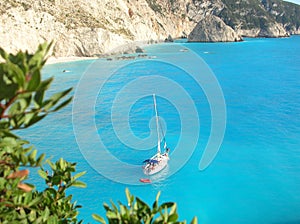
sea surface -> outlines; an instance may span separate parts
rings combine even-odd
[[[300,223],[300,44],[300,36],[293,36],[289,38],[271,39],[246,39],[242,42],[234,43],[165,43],[146,46],[144,54],[121,59],[116,58],[62,63],[45,66],[44,77],[55,76],[55,81],[49,93],[73,87],[74,102],[59,112],[52,114],[36,125],[27,130],[17,133],[35,145],[38,150],[55,160],[61,157],[73,162],[77,162],[77,171],[88,171],[81,179],[89,186],[85,189],[74,188],[69,191],[81,206],[79,218],[94,224],[92,213],[105,215],[102,204],[111,200],[126,203],[125,188],[151,205],[158,191],[161,191],[160,202],[173,201],[178,205],[179,219],[189,221],[197,215],[199,223],[211,224],[228,223],[255,223],[288,224]],[[157,141],[153,108],[152,93],[156,94],[162,132],[171,150],[169,165],[163,172],[151,178],[153,184],[141,184],[138,179],[145,177],[141,171],[142,161],[155,153]],[[44,187],[33,172],[32,180],[36,182],[39,189]],[[208,161],[204,167],[199,165],[200,161],[206,153]]]

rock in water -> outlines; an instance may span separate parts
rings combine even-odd
[[[241,41],[242,39],[232,28],[224,23],[223,20],[218,17],[213,15],[209,15],[200,21],[198,23],[194,29],[192,31],[188,37],[188,41],[191,42],[226,42]]]

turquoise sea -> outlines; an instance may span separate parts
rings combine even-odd
[[[85,189],[74,189],[70,191],[83,207],[80,211],[80,218],[92,223],[91,213],[105,214],[102,204],[110,200],[126,202],[124,191],[126,187],[135,195],[152,204],[158,191],[162,191],[160,201],[177,201],[180,219],[190,221],[194,215],[198,217],[199,223],[213,224],[226,223],[255,223],[288,224],[300,223],[300,45],[300,36],[293,36],[289,38],[275,39],[247,39],[243,42],[235,43],[163,43],[144,47],[147,55],[125,60],[91,60],[47,65],[44,71],[45,77],[54,76],[53,92],[73,86],[74,103],[47,118],[27,131],[18,133],[33,143],[39,150],[56,159],[61,157],[78,163],[77,167],[78,171],[88,171],[81,179],[89,186]],[[140,184],[138,177],[144,177],[141,171],[141,162],[156,151],[155,125],[151,92],[157,94],[158,108],[166,139],[171,150],[171,159],[167,169],[152,178],[153,184]],[[205,167],[199,168],[199,162],[205,153],[208,159]]]

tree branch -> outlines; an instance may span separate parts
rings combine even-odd
[[[17,91],[16,95],[12,97],[9,101],[4,104],[6,105],[1,104],[1,108],[3,109],[0,115],[0,121],[3,118],[7,118],[7,115],[5,115],[6,110],[10,107],[11,104],[15,102],[15,101],[18,96],[19,95],[23,93],[26,93],[26,91],[22,90],[18,90],[20,91]]]

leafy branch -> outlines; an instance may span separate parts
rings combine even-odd
[[[185,224],[187,221],[178,221],[177,204],[173,202],[166,202],[160,205],[159,205],[158,201],[160,196],[160,192],[157,193],[156,199],[151,207],[139,198],[134,196],[129,192],[127,187],[125,191],[127,200],[127,205],[122,204],[121,202],[118,202],[119,208],[117,206],[114,202],[111,201],[111,208],[108,204],[104,203],[104,207],[106,211],[106,218],[108,219],[108,223],[125,223],[136,224],[140,223],[151,224],[167,224],[171,223],[176,224]],[[92,214],[93,218],[97,221],[103,224],[107,224],[104,218],[96,214]],[[195,216],[191,223],[192,224],[197,224],[197,218]]]
[[[0,55],[4,62],[0,63],[0,172],[0,223],[82,223],[77,220],[78,210],[81,206],[72,200],[72,195],[67,195],[67,189],[71,187],[86,187],[84,183],[76,180],[86,172],[83,172],[73,175],[76,170],[76,163],[70,163],[61,158],[57,162],[53,163],[47,160],[51,170],[47,171],[43,168],[45,154],[38,155],[38,151],[26,141],[16,135],[11,131],[19,129],[25,129],[36,123],[45,117],[50,113],[57,111],[71,102],[72,97],[62,100],[71,92],[72,88],[56,93],[48,98],[44,98],[54,78],[42,80],[41,73],[42,69],[45,64],[47,55],[51,46],[46,43],[40,45],[34,55],[27,52],[19,52],[15,55],[7,53],[0,47]],[[40,192],[36,190],[34,185],[30,183],[26,183],[29,175],[29,168],[40,167],[38,172],[46,181],[45,189]],[[44,176],[48,171],[51,175]]]

